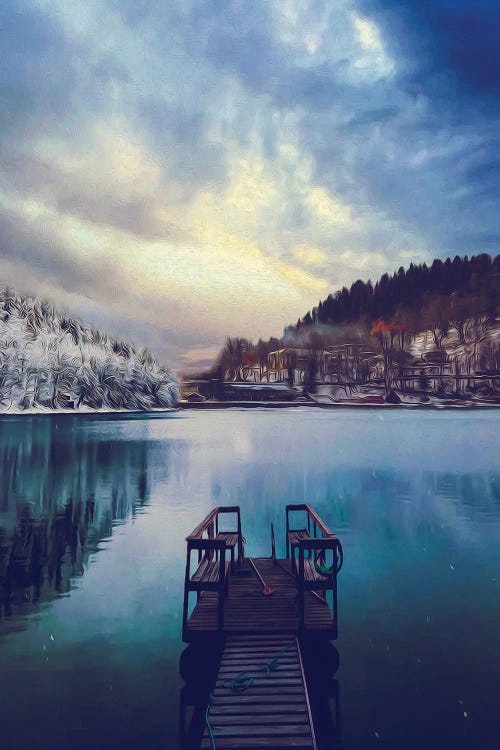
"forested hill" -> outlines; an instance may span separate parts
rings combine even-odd
[[[78,320],[63,314],[48,302],[32,297],[23,296],[5,288],[0,293],[0,411],[15,409],[136,409],[143,410],[173,406],[178,400],[178,387],[175,379],[167,368],[160,366],[147,349],[138,350],[131,344],[84,325]]]
[[[436,259],[431,266],[411,264],[407,270],[401,268],[393,275],[384,274],[373,286],[371,282],[356,281],[349,290],[345,288],[321,302],[293,326],[287,327],[287,335],[292,336],[296,333],[316,324],[337,325],[361,322],[369,324],[378,319],[402,322],[411,330],[422,330],[439,319],[458,319],[473,318],[483,314],[496,316],[500,302],[500,255],[492,259],[489,255],[481,254],[470,258]]]

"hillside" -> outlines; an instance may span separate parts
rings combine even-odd
[[[172,407],[178,401],[178,388],[175,379],[167,368],[160,366],[147,349],[137,351],[133,345],[111,337],[100,331],[87,327],[78,320],[63,314],[48,302],[32,297],[23,296],[5,288],[0,293],[0,411],[35,409],[120,409],[143,410]]]
[[[439,327],[456,320],[476,318],[481,315],[495,316],[500,304],[500,255],[493,259],[488,255],[482,254],[477,256],[433,261],[432,266],[411,264],[408,270],[401,268],[393,275],[384,274],[373,286],[371,282],[356,281],[349,289],[344,288],[320,303],[294,325],[287,328],[288,337],[315,324],[338,325],[353,323],[364,323],[368,325],[377,320],[404,322],[408,330],[416,332],[429,327]]]
[[[318,382],[331,385],[328,393],[335,399],[355,393],[381,388],[387,397],[393,389],[407,393],[456,397],[466,392],[497,398],[499,394],[500,350],[500,256],[483,255],[434,261],[431,266],[413,264],[406,270],[401,268],[393,275],[384,274],[376,283],[358,280],[351,286],[328,296],[294,325],[287,326],[282,337],[254,343],[243,338],[228,338],[209,377],[234,382],[286,383],[290,386],[302,386],[309,393]]]

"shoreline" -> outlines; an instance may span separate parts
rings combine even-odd
[[[325,410],[349,409],[386,410],[465,410],[494,409],[500,407],[500,402],[465,402],[455,401],[447,403],[418,403],[402,402],[398,404],[385,403],[321,402],[312,400],[306,401],[242,401],[235,401],[179,402],[177,406],[168,408],[151,410],[87,410],[83,411],[75,410],[18,410],[0,411],[0,419],[23,416],[30,417],[49,417],[60,416],[115,418],[148,416],[150,418],[160,418],[166,415],[173,415],[184,411],[195,410],[256,409],[286,409],[313,408]]]
[[[299,407],[326,409],[412,409],[426,410],[496,408],[500,407],[500,403],[486,402],[464,402],[456,401],[448,403],[415,403],[403,402],[398,404],[382,403],[373,403],[335,402],[331,403],[312,401],[212,401],[204,402],[180,402],[177,410],[211,410],[233,408],[301,408]]]
[[[100,416],[104,418],[108,417],[139,416],[147,414],[151,417],[177,413],[180,410],[178,406],[149,410],[127,409],[99,409],[93,410],[87,409],[83,410],[71,409],[59,409],[55,410],[45,409],[34,409],[24,410],[16,409],[0,411],[0,419],[4,418],[24,416],[28,417],[63,416],[93,417]]]

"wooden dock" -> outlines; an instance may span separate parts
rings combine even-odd
[[[316,750],[315,735],[299,643],[292,633],[272,636],[231,636],[227,639],[223,653],[214,691],[211,696],[208,717],[216,748],[236,750],[251,750],[258,748]],[[252,682],[244,692],[235,692],[232,687],[242,673],[252,677]],[[214,745],[207,725],[201,744],[202,750],[213,750]]]
[[[266,582],[273,590],[273,594],[264,597],[262,584],[247,562],[228,577],[228,596],[224,599],[223,632],[228,635],[258,635],[282,633],[300,634],[301,628],[299,601],[295,578],[291,572],[291,564],[289,560],[274,561],[268,558],[253,558],[254,563]],[[201,594],[188,620],[184,635],[185,642],[191,642],[208,635],[216,635],[219,629],[217,620],[218,608],[218,597],[216,592],[207,591]],[[337,621],[328,605],[309,591],[305,593],[303,630],[316,632],[331,640],[337,638]]]
[[[188,536],[183,615],[183,640],[210,651],[217,644],[222,650],[219,669],[213,691],[207,705],[206,726],[201,743],[203,750],[242,750],[254,748],[291,748],[316,749],[316,741],[300,647],[300,638],[308,636],[325,641],[336,639],[338,630],[337,597],[337,575],[342,566],[343,554],[340,542],[308,504],[286,507],[286,558],[281,560],[276,558],[274,534],[272,529],[272,555],[268,558],[245,558],[243,550],[240,511],[237,506],[214,508],[204,521]],[[222,530],[221,519],[230,514],[236,518],[235,528]],[[197,596],[193,606],[190,602],[190,595]],[[193,555],[196,559],[195,570],[192,565]],[[293,521],[298,515],[300,523]]]

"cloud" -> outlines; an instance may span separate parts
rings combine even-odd
[[[301,262],[313,266],[322,266],[327,260],[328,256],[324,251],[318,248],[312,247],[306,244],[299,244],[294,249],[294,256]]]
[[[337,286],[397,269],[399,265],[459,253],[498,252],[499,108],[498,10],[485,0],[478,3],[376,0],[277,0],[147,3],[130,0],[10,0],[0,10],[0,41],[3,53],[0,81],[3,105],[0,115],[0,272],[10,284],[48,293],[116,330],[129,330],[181,365],[204,357],[228,335],[267,336],[277,333]]]
[[[500,11],[497,4],[482,0],[472,3],[468,0],[458,0],[452,3],[445,0],[410,0],[404,3],[404,7],[396,8],[392,0],[361,0],[360,7],[385,26],[388,38],[392,38],[392,44],[400,53],[404,47],[407,55],[407,66],[412,69],[415,79],[429,78],[441,70],[452,76],[458,85],[475,97],[481,97],[485,94],[498,94],[500,90],[500,51],[498,45],[500,30]],[[425,58],[417,63],[413,58],[425,54]],[[399,33],[389,35],[390,29]]]
[[[369,69],[372,75],[388,76],[395,70],[395,63],[387,53],[379,28],[374,21],[363,17],[354,12],[353,17],[354,26],[358,36],[359,41],[364,52],[355,62],[355,67]]]
[[[318,219],[335,224],[349,224],[351,221],[351,213],[349,207],[344,205],[337,199],[332,196],[324,187],[318,186],[314,186],[309,190],[308,199],[309,205],[316,215]]]
[[[359,36],[359,39],[362,45],[366,50],[370,50],[379,53],[383,52],[383,45],[380,38],[380,33],[378,27],[371,21],[362,18],[358,15],[354,13],[354,24]]]

